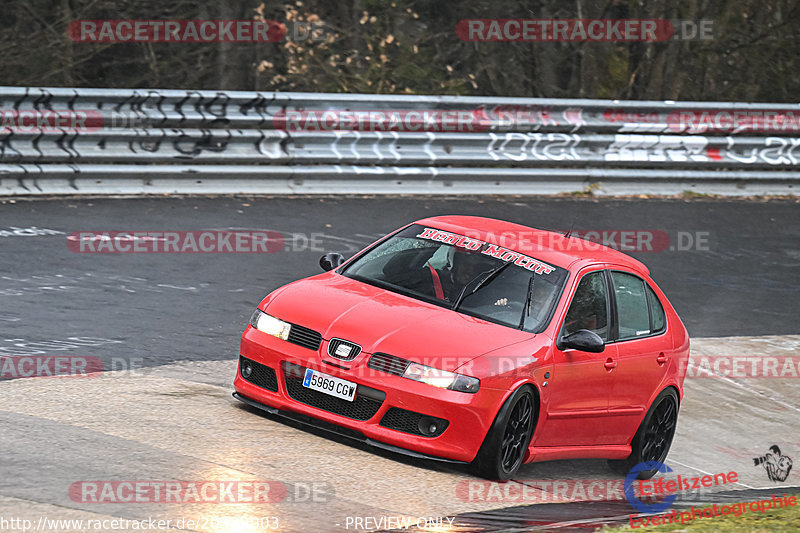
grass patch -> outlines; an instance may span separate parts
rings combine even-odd
[[[703,193],[697,192],[690,190],[684,190],[681,196],[685,199],[709,198],[713,198],[713,195],[708,193]]]
[[[595,195],[595,191],[599,191],[602,185],[598,182],[594,182],[587,185],[585,189],[580,191],[573,191],[567,194],[573,197],[592,197]]]

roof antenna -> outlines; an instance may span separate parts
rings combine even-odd
[[[564,238],[569,239],[572,235],[575,223],[575,217],[573,217],[573,221],[572,222],[569,230],[564,234]]]

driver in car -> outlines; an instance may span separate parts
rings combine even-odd
[[[443,268],[436,269],[429,260],[425,267],[430,270],[435,297],[455,304],[465,286],[481,274],[492,269],[493,265],[478,253],[456,248],[451,254]],[[493,305],[498,306],[504,306],[508,304],[508,298],[504,297],[496,300]]]

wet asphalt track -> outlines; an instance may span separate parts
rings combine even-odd
[[[146,367],[175,361],[224,359],[236,356],[236,340],[256,304],[271,290],[297,278],[321,272],[317,261],[323,250],[352,253],[381,235],[417,217],[455,213],[497,217],[546,229],[625,230],[656,230],[671,237],[670,247],[687,245],[690,238],[677,235],[699,235],[702,249],[631,253],[649,266],[654,278],[666,292],[694,337],[800,333],[797,317],[800,288],[800,203],[784,201],[743,202],[659,200],[483,199],[423,200],[408,198],[336,199],[235,199],[220,199],[51,200],[0,204],[0,230],[32,227],[61,231],[64,235],[38,236],[0,236],[0,310],[4,335],[38,341],[73,336],[95,336],[122,342],[104,347],[102,357],[139,358]],[[65,235],[75,231],[228,229],[271,229],[285,234],[287,252],[262,254],[76,254],[67,248]]]
[[[693,337],[800,335],[797,317],[800,283],[800,204],[790,201],[527,199],[301,198],[178,199],[77,199],[0,201],[0,347],[4,354],[76,337],[93,337],[95,345],[54,353],[99,357],[108,370],[146,369],[125,377],[83,381],[19,380],[0,382],[0,458],[11,474],[0,479],[0,516],[28,513],[125,516],[176,515],[175,509],[123,506],[99,508],[67,499],[66,486],[79,479],[179,479],[247,474],[301,484],[318,478],[334,484],[336,497],[330,504],[277,507],[272,512],[287,517],[281,530],[346,530],[334,517],[385,513],[459,515],[460,531],[544,527],[547,523],[578,519],[585,528],[617,512],[596,503],[511,511],[490,515],[466,514],[509,505],[474,504],[436,493],[469,478],[461,471],[369,452],[258,415],[228,399],[239,335],[256,304],[267,292],[296,278],[320,272],[316,261],[323,251],[355,252],[375,238],[417,217],[455,213],[496,217],[547,229],[606,230],[653,230],[667,234],[671,242],[663,252],[631,252],[646,263],[679,312]],[[800,411],[797,387],[792,380],[743,388],[713,381],[687,387],[687,398],[673,455],[689,471],[718,471],[734,460],[742,468],[775,440],[800,452],[795,423],[785,423]],[[67,248],[66,235],[74,231],[268,229],[284,234],[285,250],[274,254],[75,254]],[[553,478],[609,477],[600,461],[563,461],[525,467],[526,477]],[[730,434],[726,453],[701,450],[717,439],[709,418]],[[34,227],[62,233],[26,237],[24,229]],[[755,471],[741,488],[763,487]],[[736,425],[724,421],[728,409],[738,411]],[[320,513],[331,516],[331,523],[317,523]],[[794,337],[787,353],[797,353]]]

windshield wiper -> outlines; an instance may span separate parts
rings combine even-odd
[[[459,306],[466,297],[477,292],[480,288],[500,274],[503,270],[513,263],[513,261],[508,261],[491,270],[483,272],[468,282],[464,287],[458,297],[453,307],[453,310],[457,310]],[[482,276],[486,276],[481,279],[469,293],[467,293],[467,288]]]
[[[525,302],[523,306],[524,312],[520,320],[520,329],[524,328],[525,319],[530,316],[531,312],[531,307],[533,300],[533,293],[535,277],[535,274],[531,273]]]

